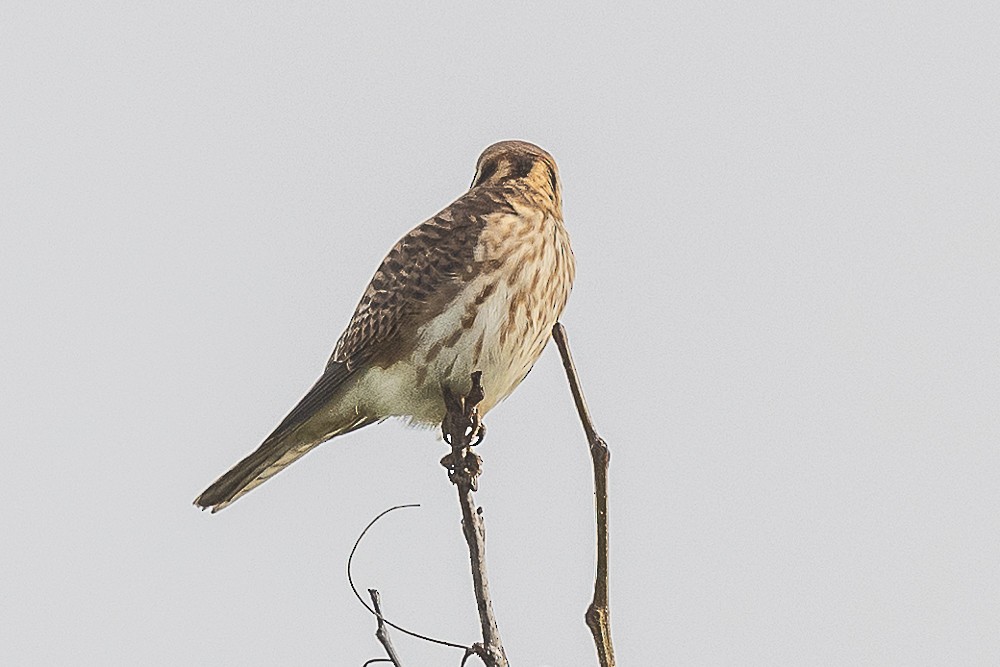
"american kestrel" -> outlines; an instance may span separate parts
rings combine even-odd
[[[574,258],[562,219],[561,184],[553,156],[535,145],[520,141],[504,141],[488,147],[479,158],[471,188],[447,208],[410,231],[392,248],[370,282],[318,381],[260,446],[212,484],[194,501],[199,507],[221,510],[326,440],[391,417],[404,417],[416,424],[439,425],[445,416],[444,389],[463,396],[471,389],[471,372],[481,370],[484,396],[478,407],[482,416],[515,390],[539,357],[569,297],[575,271]]]

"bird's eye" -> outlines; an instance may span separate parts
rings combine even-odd
[[[530,156],[519,156],[514,159],[509,177],[513,179],[519,179],[527,177],[531,173],[534,168],[536,163],[535,159]]]

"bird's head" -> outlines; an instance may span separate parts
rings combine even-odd
[[[561,187],[557,165],[550,154],[536,145],[523,141],[511,140],[493,144],[484,150],[477,162],[476,172],[471,188],[483,185],[501,185],[515,181],[520,181],[549,198],[558,210],[561,205]]]

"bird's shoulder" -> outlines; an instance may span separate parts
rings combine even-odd
[[[477,187],[469,191],[445,208],[404,235],[387,254],[365,290],[347,327],[335,348],[331,361],[357,365],[381,356],[396,356],[392,353],[407,343],[404,329],[413,329],[412,324],[440,309],[455,297],[465,280],[484,268],[476,251],[484,231],[497,220],[518,214],[516,192],[500,187]]]

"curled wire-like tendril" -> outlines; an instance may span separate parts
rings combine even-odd
[[[352,575],[352,562],[357,549],[369,529],[385,515],[397,509],[419,507],[419,504],[407,504],[395,506],[385,510],[378,515],[366,526],[357,539],[350,553],[347,563],[347,576],[349,584],[360,604],[371,614],[377,616],[376,611],[363,599],[354,583]],[[384,624],[413,637],[437,644],[459,649],[465,651],[470,650],[468,646],[434,638],[411,631],[394,623],[383,617]],[[373,663],[369,661],[365,665]]]

